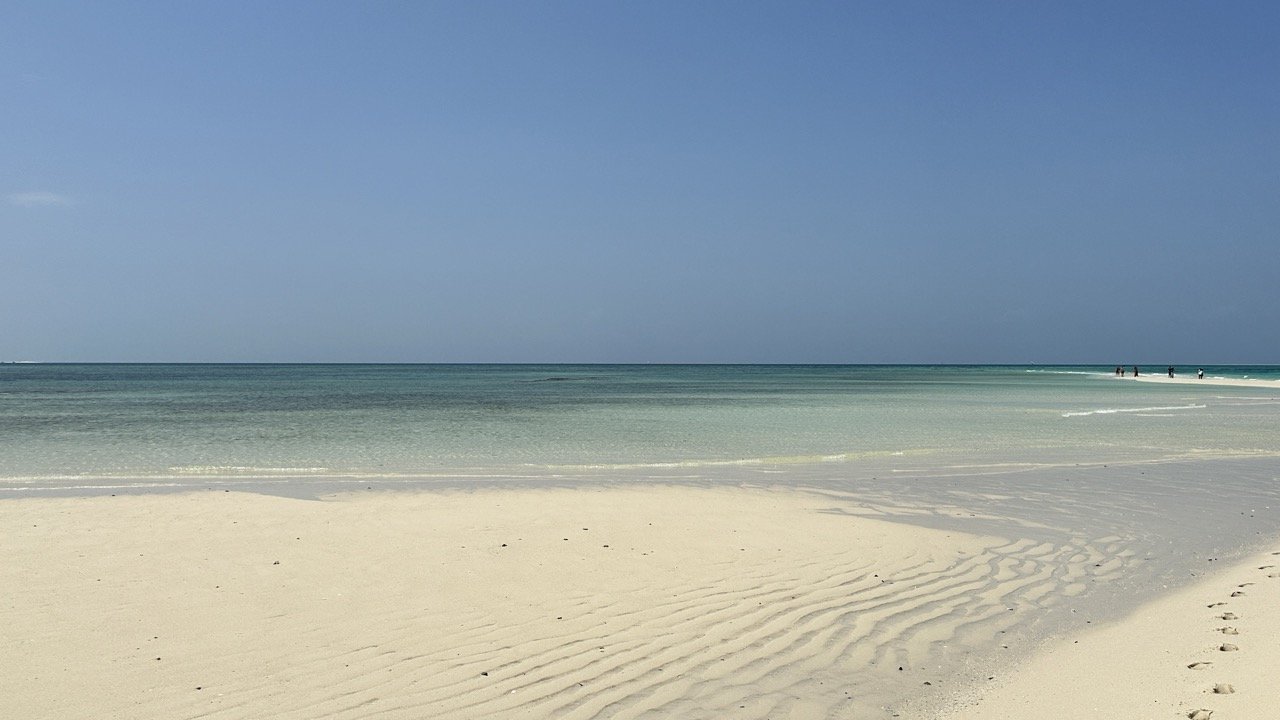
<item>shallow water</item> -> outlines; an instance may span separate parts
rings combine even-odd
[[[0,370],[0,490],[116,485],[187,486],[222,481],[276,481],[337,476],[392,481],[406,478],[546,476],[676,465],[692,469],[731,465],[791,466],[813,462],[846,463],[854,473],[898,457],[931,468],[1010,462],[1045,464],[1087,461],[1126,461],[1271,453],[1280,434],[1280,390],[1117,382],[1106,368],[858,366],[122,365],[1,365]],[[1276,368],[1231,368],[1238,374],[1265,375]]]

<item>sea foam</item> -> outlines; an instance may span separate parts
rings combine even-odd
[[[1082,411],[1069,412],[1063,413],[1061,417],[1079,417],[1095,415],[1104,415],[1124,413],[1150,413],[1201,409],[1206,409],[1207,405],[1199,404],[1180,406],[1167,406],[1136,408],[1110,408]]]

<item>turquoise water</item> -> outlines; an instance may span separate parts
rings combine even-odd
[[[9,365],[0,365],[0,489],[215,482],[221,479],[336,477],[383,478],[552,477],[655,468],[680,468],[693,475],[733,466],[780,467],[815,464],[837,467],[841,473],[872,473],[904,464],[925,469],[1016,463],[1043,464],[1273,454],[1280,436],[1280,381],[1275,389],[1118,382],[1107,367],[909,366],[298,365]],[[1208,375],[1280,379],[1280,367],[1205,367]]]

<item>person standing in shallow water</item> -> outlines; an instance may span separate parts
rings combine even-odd
[[[1204,378],[1204,372],[1203,368],[1199,368],[1197,372],[1197,378],[1201,380]]]
[[[1136,377],[1135,378],[1139,376],[1139,370],[1137,366],[1133,366],[1133,377]]]
[[[1175,376],[1175,369],[1173,366],[1169,366],[1168,369],[1168,377],[1170,378],[1174,378]]]

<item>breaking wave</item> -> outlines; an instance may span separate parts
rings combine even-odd
[[[1093,410],[1068,412],[1062,414],[1062,417],[1079,417],[1095,415],[1103,415],[1127,413],[1155,413],[1188,410],[1205,409],[1208,405],[1198,404],[1189,405],[1134,408],[1109,408]]]

